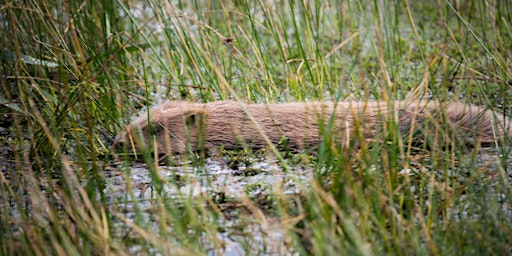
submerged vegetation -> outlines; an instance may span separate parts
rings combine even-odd
[[[245,102],[268,102],[350,100],[390,102],[407,98],[466,102],[488,108],[506,116],[511,114],[512,3],[498,0],[381,1],[291,0],[180,1],[148,0],[87,1],[9,0],[0,3],[0,255],[83,255],[164,254],[181,255],[215,253],[346,255],[395,254],[399,255],[458,254],[462,255],[512,254],[512,168],[509,147],[485,150],[465,148],[434,133],[418,148],[400,134],[392,121],[374,142],[350,141],[343,146],[332,139],[326,126],[324,142],[314,153],[222,151],[219,166],[192,154],[163,163],[150,154],[143,155],[142,165],[121,154],[115,154],[109,144],[131,117],[168,98],[192,101],[237,100]],[[233,194],[231,188],[232,175],[244,187]],[[237,171],[225,177],[213,170],[217,168]],[[146,174],[144,182],[135,178],[140,170]],[[285,188],[294,185],[293,194]]]

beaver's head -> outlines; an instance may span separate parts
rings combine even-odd
[[[204,129],[205,125],[204,119],[205,115],[201,104],[189,103],[174,101],[170,101],[152,109],[147,113],[143,114],[123,129],[116,137],[113,144],[117,149],[123,149],[128,152],[139,152],[142,150],[147,150],[151,152],[158,152],[159,154],[174,153],[185,153],[189,149],[193,150],[200,147],[198,137],[202,134],[200,130]]]

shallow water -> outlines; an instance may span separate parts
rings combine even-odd
[[[230,168],[223,159],[208,158],[204,166],[193,166],[186,164],[175,166],[159,166],[156,173],[163,181],[162,194],[168,198],[173,198],[177,200],[196,197],[204,199],[204,195],[214,198],[222,197],[232,200],[244,200],[244,198],[256,198],[267,195],[277,191],[286,195],[297,195],[307,192],[314,173],[313,167],[303,167],[299,166],[291,167],[291,171],[284,171],[278,160],[263,157],[251,159],[252,164],[248,166],[241,165],[236,169]],[[236,206],[223,209],[225,215],[224,232],[219,232],[217,239],[223,243],[224,250],[221,254],[228,255],[245,255],[244,248],[237,241],[247,239],[249,233],[254,242],[251,251],[272,255],[294,254],[287,245],[284,229],[279,222],[269,223],[263,225],[259,222],[244,226],[244,230],[240,231],[237,224],[240,218],[240,213]],[[125,202],[120,206],[128,217],[135,207],[150,210],[154,205],[155,191],[151,173],[144,164],[135,164],[126,172],[119,172],[107,179],[108,187],[106,191],[110,202],[119,206],[118,202]],[[497,149],[482,149],[474,162],[469,159],[461,159],[460,165],[468,165],[475,164],[479,167],[486,169],[486,173],[491,172],[508,176],[508,180],[512,180],[512,168],[505,170],[501,169],[501,151]],[[419,163],[411,163],[411,167],[400,171],[400,175],[420,175],[426,171],[446,172],[449,176],[456,175],[450,170],[429,170],[430,166]],[[126,193],[126,182],[129,178],[134,193]],[[503,199],[503,208],[511,215],[510,206]],[[468,212],[451,212],[455,219]],[[212,244],[210,251],[211,256],[217,253]],[[512,167],[511,156],[508,157],[507,166]],[[416,189],[411,187],[412,192]]]
[[[157,166],[157,176],[164,181],[161,195],[166,198],[176,200],[176,205],[182,200],[189,200],[197,197],[197,202],[203,202],[205,195],[212,198],[225,197],[228,202],[222,210],[224,216],[222,226],[225,231],[218,233],[217,239],[223,243],[222,255],[245,255],[246,251],[238,241],[247,240],[250,235],[252,242],[244,243],[245,247],[250,246],[250,250],[254,252],[262,252],[268,255],[277,255],[290,254],[291,252],[281,231],[282,229],[280,222],[267,222],[263,225],[259,220],[244,220],[244,228],[240,232],[240,202],[250,198],[257,198],[277,192],[287,195],[299,194],[308,189],[308,185],[313,176],[313,167],[293,167],[287,172],[282,169],[277,160],[269,158],[252,158],[250,167],[242,165],[235,170],[231,168],[221,159],[208,158],[204,166],[192,166],[187,164],[176,166]],[[107,180],[107,185],[106,193],[109,203],[116,208],[115,212],[122,212],[124,216],[134,221],[134,211],[146,213],[145,220],[152,221],[151,209],[155,207],[157,195],[155,189],[152,174],[144,164],[136,164],[123,171],[113,172]],[[218,254],[213,245],[208,250],[210,255]],[[130,181],[131,193],[127,187],[127,179]],[[137,254],[137,248],[133,248],[133,252]],[[209,241],[203,241],[208,245]],[[119,223],[120,227],[125,224]],[[230,199],[234,203],[229,203]]]

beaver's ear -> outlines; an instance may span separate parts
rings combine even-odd
[[[189,114],[185,116],[185,122],[187,127],[193,127],[197,126],[198,122],[200,118],[200,114],[198,114],[192,113],[194,114]]]
[[[185,115],[185,123],[187,127],[196,127],[202,125],[203,119],[203,114],[199,112],[190,112]]]

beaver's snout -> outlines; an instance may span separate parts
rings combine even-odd
[[[133,153],[135,148],[140,148],[141,143],[141,139],[134,134],[134,128],[130,125],[129,125],[123,129],[114,139],[112,145],[114,150],[117,152]]]

